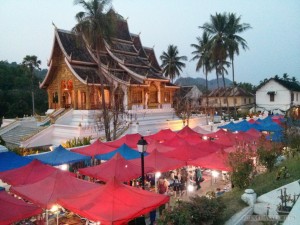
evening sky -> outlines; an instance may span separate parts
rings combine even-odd
[[[283,73],[287,73],[290,77],[294,76],[300,81],[300,0],[248,0],[185,0],[112,0],[113,8],[121,15],[128,20],[129,28],[131,33],[140,34],[143,46],[154,47],[158,59],[162,52],[167,50],[168,44],[173,44],[178,47],[180,55],[185,55],[191,60],[193,48],[189,46],[196,41],[196,37],[201,35],[201,31],[198,27],[209,21],[210,15],[219,12],[232,12],[242,17],[242,22],[250,24],[253,28],[240,35],[248,42],[249,50],[240,52],[235,61],[236,82],[249,82],[257,86],[259,81],[277,74],[281,77]],[[52,22],[60,29],[70,30],[76,24],[75,14],[83,9],[79,6],[74,6],[73,0],[1,0],[0,11],[1,30],[0,41],[0,60],[21,63],[23,58],[27,55],[36,55],[42,62],[42,68],[47,68],[47,61],[50,57],[54,35],[54,29]],[[187,65],[182,74],[183,77],[204,77],[203,72],[195,72],[195,62],[187,61]],[[211,80],[216,77],[214,72],[209,75]],[[231,80],[231,68],[227,77]]]

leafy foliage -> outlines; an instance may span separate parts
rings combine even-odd
[[[91,140],[91,136],[87,137],[79,138],[74,138],[71,140],[69,140],[62,144],[63,147],[68,148],[77,147],[87,145],[89,145]]]
[[[216,224],[220,219],[226,207],[223,201],[219,198],[208,198],[204,196],[196,196],[190,198],[190,201],[184,202],[178,201],[172,209],[168,209],[164,211],[163,215],[158,219],[158,224],[164,225],[162,224],[174,225],[193,225]]]
[[[0,145],[5,146],[6,144],[4,140],[3,140],[1,136],[0,137]]]
[[[238,147],[235,152],[231,152],[229,155],[229,164],[232,169],[231,176],[231,180],[233,184],[239,188],[243,188],[247,187],[250,183],[251,179],[251,175],[253,171],[254,167],[252,158],[254,154],[250,148],[249,149],[246,147],[244,148]]]
[[[276,161],[278,156],[281,155],[281,150],[283,146],[281,144],[277,143],[273,143],[267,140],[266,140],[265,136],[262,136],[259,141],[257,151],[258,158],[260,163],[264,166],[270,171],[274,168]]]
[[[14,62],[9,64],[7,61],[0,61],[0,117],[13,118],[18,117],[22,117],[25,115],[32,115],[31,90],[31,78],[27,75],[22,66]],[[37,114],[42,114],[46,111],[48,106],[47,102],[48,100],[46,91],[39,88],[39,82],[41,82],[48,70],[41,70],[38,76],[33,75],[33,86],[35,94],[35,101],[36,105],[35,110]]]
[[[169,45],[167,51],[168,52],[163,52],[160,58],[162,62],[161,66],[163,69],[163,74],[167,77],[168,77],[173,81],[175,77],[180,75],[180,71],[185,67],[185,63],[183,63],[183,61],[187,61],[187,57],[185,56],[180,56],[178,55],[179,53],[177,46],[173,45]]]

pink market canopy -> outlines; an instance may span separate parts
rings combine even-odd
[[[82,147],[80,148],[72,149],[71,152],[79,153],[80,154],[93,157],[96,155],[100,154],[104,154],[115,150],[116,148],[117,147],[113,147],[106,144],[97,139],[95,142],[88,146]]]
[[[45,178],[59,169],[57,169],[51,166],[47,165],[46,165],[37,160],[33,160],[32,162],[22,167],[17,168],[15,169],[2,172],[0,172],[0,179],[5,182],[13,186],[19,185],[30,184],[34,183],[40,180]]]
[[[80,169],[79,168],[79,173],[91,177],[107,182],[109,180],[113,177],[117,177],[118,179],[119,180],[124,182],[141,176],[141,166],[134,163],[129,160],[124,159],[118,152],[113,158],[104,163],[97,166]],[[155,169],[154,168],[145,166],[145,173],[151,172]],[[138,160],[141,161],[140,157]]]
[[[200,137],[200,134],[192,129],[188,126],[186,126],[179,131],[177,133],[180,137],[184,137],[192,135],[198,135],[196,136]]]
[[[205,156],[216,151],[220,149],[219,145],[215,145],[212,143],[208,141],[204,141],[200,144],[196,145],[191,145],[186,142],[185,143],[178,146],[178,147],[171,151],[163,153],[165,156],[173,158],[184,161],[189,166],[189,162],[198,158],[201,157]]]
[[[58,170],[46,178],[35,183],[13,187],[11,189],[12,192],[29,201],[45,209],[50,209],[53,205],[57,203],[57,199],[64,197],[78,195],[87,191],[98,187],[99,185],[86,181],[71,176],[69,172],[65,172]]]
[[[165,141],[173,138],[178,135],[177,134],[171,130],[169,129],[164,129],[152,135],[146,136],[146,140],[150,139],[155,140],[161,143],[165,142]]]
[[[206,156],[199,158],[195,160],[189,161],[190,165],[199,166],[205,168],[213,169],[218,170],[226,171],[230,171],[231,169],[229,166],[227,162],[228,158],[228,153],[227,153],[223,151],[219,151],[215,152]]]
[[[14,223],[22,220],[42,213],[42,209],[32,204],[29,204],[8,194],[8,193],[4,191],[0,191],[0,203],[1,201],[0,208],[0,225],[6,225]]]
[[[163,195],[129,186],[121,183],[115,177],[107,183],[107,184],[82,194],[70,197],[60,198],[57,202],[65,208],[90,220],[99,222],[103,225],[122,225],[139,216],[149,212],[163,204],[169,202],[169,196]]]
[[[165,172],[169,170],[176,169],[185,166],[186,164],[185,162],[174,158],[170,158],[165,156],[164,153],[160,153],[158,150],[154,150],[154,151],[144,158],[145,166],[154,168],[154,170],[150,172]],[[141,166],[141,160],[139,159],[130,160],[130,162],[131,162],[138,165],[140,168]]]
[[[155,149],[156,150],[159,152],[167,152],[175,149],[173,148],[175,147],[170,147],[158,142],[159,141],[150,141],[152,142],[148,143],[147,151],[148,153],[152,153]]]
[[[106,142],[106,144],[113,147],[118,148],[124,144],[132,148],[137,149],[137,144],[139,140],[140,140],[142,136],[140,134],[136,133],[137,134],[127,134],[119,139],[110,142]]]

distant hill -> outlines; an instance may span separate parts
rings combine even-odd
[[[201,90],[205,90],[205,86],[206,86],[204,78],[199,78],[185,77],[187,78],[179,77],[175,82],[176,85],[183,86],[189,86],[196,85]],[[218,88],[217,79],[211,79],[213,80],[208,80],[208,88],[209,90],[213,90]],[[232,86],[232,81],[226,78],[225,79],[225,83],[226,87]],[[219,78],[219,86],[222,87],[223,87],[223,82],[222,78]]]

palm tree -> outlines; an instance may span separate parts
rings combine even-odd
[[[179,52],[177,46],[173,45],[169,45],[167,51],[168,52],[163,52],[160,58],[162,61],[161,67],[163,68],[163,73],[165,76],[166,77],[170,78],[172,83],[175,77],[180,75],[180,71],[185,67],[185,63],[181,62],[183,61],[187,61],[187,57],[185,56],[178,56]]]
[[[30,75],[31,81],[31,85],[32,103],[32,114],[34,117],[35,113],[34,95],[33,79],[34,81],[34,69],[36,69],[40,70],[41,61],[39,60],[38,60],[37,56],[33,55],[26,55],[23,59],[22,65],[27,69]]]
[[[196,71],[198,71],[202,68],[205,75],[206,83],[206,103],[205,112],[207,115],[208,101],[208,74],[212,69],[211,55],[210,48],[210,36],[207,32],[203,32],[202,37],[197,37],[198,44],[191,44],[191,46],[196,50],[191,53],[195,56],[190,60],[197,60],[196,69]]]
[[[215,15],[211,15],[210,18],[210,22],[208,23],[204,23],[204,25],[199,27],[212,36],[210,43],[211,48],[212,59],[214,66],[216,70],[217,80],[218,82],[218,78],[220,74],[221,75],[223,79],[224,88],[226,89],[226,87],[223,69],[225,64],[226,64],[226,60],[227,56],[228,56],[226,43],[228,42],[227,40],[226,31],[228,20],[226,13],[220,14],[222,13],[216,13]]]
[[[79,34],[85,40],[97,59],[98,69],[98,75],[101,83],[100,87],[102,99],[103,120],[106,139],[107,141],[111,140],[110,129],[110,120],[105,102],[104,85],[104,81],[101,64],[100,51],[105,48],[105,41],[109,41],[113,33],[114,28],[113,19],[113,15],[110,13],[105,13],[105,8],[111,2],[108,0],[92,0],[88,1],[82,0],[76,0],[74,4],[79,4],[86,10],[77,13],[76,15],[77,23],[73,29],[74,32]]]
[[[227,13],[217,13],[210,16],[210,22],[203,25],[198,28],[200,28],[212,35],[211,43],[212,55],[213,60],[216,62],[218,68],[224,68],[224,65],[228,65],[225,58],[229,57],[231,61],[233,81],[235,87],[234,62],[234,55],[239,53],[239,45],[245,50],[248,48],[247,43],[243,38],[237,35],[251,28],[249,24],[244,23],[240,23],[241,17],[237,17],[235,14],[231,13],[225,14]],[[226,88],[224,81],[225,80],[223,71],[221,74],[223,78],[224,88]],[[234,105],[235,108],[235,102]]]
[[[239,34],[249,29],[252,29],[250,25],[246,23],[240,23],[241,17],[241,16],[237,17],[235,13],[229,13],[228,16],[227,26],[226,30],[227,40],[228,54],[231,61],[232,75],[233,86],[235,87],[236,85],[235,81],[234,66],[234,54],[239,55],[239,46],[241,46],[243,50],[249,49],[246,40],[242,38],[242,37],[237,34]],[[234,103],[234,116],[236,116],[236,109],[235,100]],[[234,98],[235,96],[235,90],[234,92]]]
[[[239,46],[241,46],[243,50],[247,50],[248,46],[246,40],[242,38],[242,37],[237,34],[239,34],[247,30],[252,28],[249,24],[245,23],[240,23],[241,17],[242,16],[237,17],[235,13],[229,13],[228,16],[228,21],[226,31],[227,38],[228,44],[227,42],[228,47],[229,59],[230,57],[232,68],[232,72],[233,82],[235,82],[234,69],[234,54],[239,55]]]

